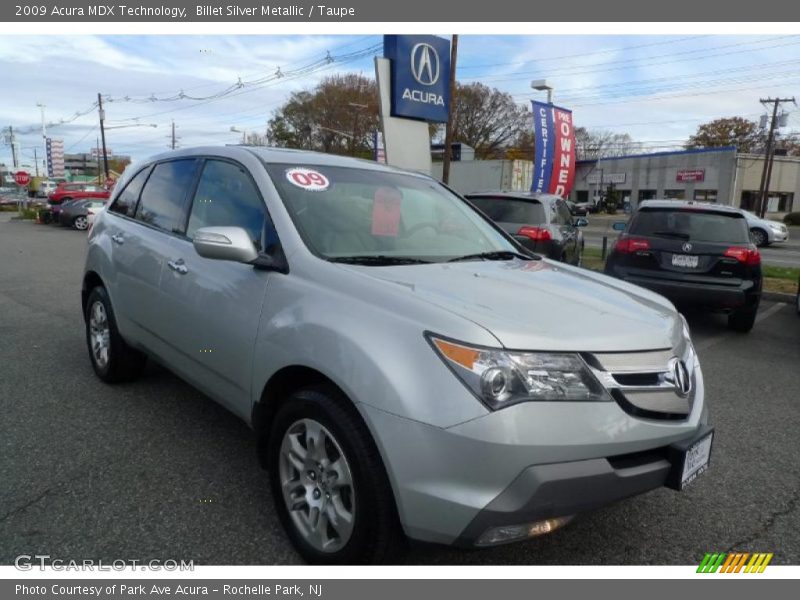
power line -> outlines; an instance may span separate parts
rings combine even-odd
[[[458,68],[459,71],[470,70],[478,68],[519,65],[574,58],[579,58],[585,61],[586,57],[617,52],[623,52],[635,49],[670,44],[680,43],[700,38],[710,37],[710,35],[697,35],[665,41],[661,41],[644,44],[613,48],[591,52],[587,52],[556,56],[540,57],[526,61],[521,61],[509,63],[492,63],[474,64]]]
[[[588,66],[582,65],[571,67],[559,67],[556,75],[551,71],[536,70],[532,71],[519,71],[506,74],[502,77],[494,78],[479,77],[481,82],[491,82],[518,81],[520,76],[548,76],[548,78],[557,78],[572,75],[594,74],[624,69],[634,66],[638,67],[647,66],[658,66],[689,61],[698,61],[706,59],[752,52],[752,47],[741,50],[703,55],[695,50],[660,55],[643,59],[629,59],[618,61],[611,61]],[[710,49],[712,51],[726,48],[750,45],[787,38],[795,38],[799,37],[787,35],[761,41],[743,42],[718,47]],[[800,41],[761,47],[755,50],[762,50],[797,45]],[[688,55],[684,58],[654,62],[649,61],[654,58],[669,58]]]

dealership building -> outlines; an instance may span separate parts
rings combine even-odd
[[[668,198],[715,202],[750,209],[755,208],[764,165],[764,155],[738,153],[736,147],[727,147],[636,155],[577,161],[575,179],[571,199],[578,202],[595,198],[610,185],[614,191],[618,191],[623,202],[629,201],[634,208],[641,199]],[[800,158],[775,155],[772,168],[768,212],[787,212],[800,210],[800,164]]]

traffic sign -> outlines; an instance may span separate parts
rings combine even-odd
[[[14,174],[14,179],[16,184],[21,187],[27,186],[30,182],[30,176],[27,172],[23,171],[19,171]]]

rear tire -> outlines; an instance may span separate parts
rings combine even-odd
[[[272,494],[280,521],[297,551],[311,564],[377,564],[393,562],[404,544],[405,538],[398,518],[391,487],[376,446],[366,426],[351,403],[333,386],[324,385],[304,388],[289,395],[278,409],[273,421],[267,447],[267,463]],[[323,444],[314,444],[321,439]]]
[[[750,308],[750,307],[733,312],[728,317],[728,327],[733,330],[743,333],[747,333],[753,328],[757,313],[757,306]]]
[[[89,293],[85,307],[85,326],[87,347],[93,368],[98,377],[106,383],[116,383],[134,380],[140,376],[146,363],[146,355],[128,346],[122,338],[118,330],[113,310],[106,290],[99,285]]]

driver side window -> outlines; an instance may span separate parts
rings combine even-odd
[[[193,201],[186,234],[191,240],[196,231],[202,227],[219,226],[237,226],[245,229],[259,251],[267,251],[278,242],[272,225],[268,221],[265,205],[254,183],[243,167],[230,162],[219,160],[206,160]]]

